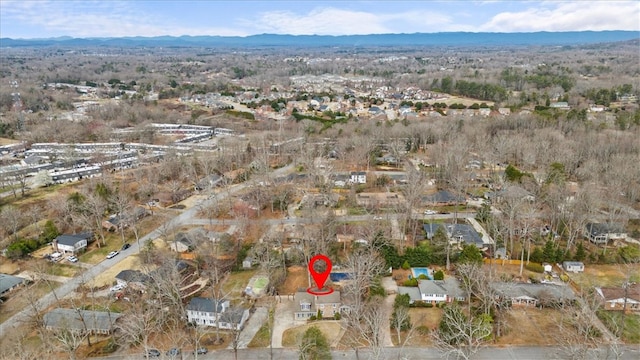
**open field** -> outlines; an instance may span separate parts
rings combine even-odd
[[[507,316],[508,328],[507,333],[497,339],[497,344],[502,345],[537,345],[541,346],[548,345],[556,345],[560,343],[560,334],[561,330],[558,325],[562,310],[555,309],[522,308],[518,309],[512,309]],[[561,331],[569,331],[567,328]]]
[[[573,281],[584,289],[590,288],[594,286],[599,286],[610,287],[620,286],[624,283],[629,275],[631,276],[630,281],[640,281],[640,264],[622,265],[623,264],[605,265],[590,265],[585,265],[585,269],[583,273],[570,273],[569,276]]]
[[[283,334],[283,338],[282,343],[283,347],[297,347],[300,340],[306,330],[315,325],[323,334],[326,338],[328,343],[332,344],[337,341],[341,333],[341,326],[339,321],[319,321],[317,322],[313,322],[286,330]]]

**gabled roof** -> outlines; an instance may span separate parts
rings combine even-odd
[[[450,277],[444,280],[418,280],[418,287],[421,294],[445,294],[451,297],[465,297],[465,294],[460,287],[458,282],[454,277]]]
[[[626,298],[634,300],[640,302],[640,283],[629,284],[628,289],[621,287],[604,287],[597,289],[599,294],[602,296],[605,301],[610,301],[618,299],[624,299],[626,294]]]
[[[87,240],[91,239],[92,235],[93,234],[87,233],[83,233],[79,234],[64,234],[59,236],[54,240],[59,244],[70,246],[73,246],[80,241],[85,240],[89,241]]]
[[[85,331],[85,325],[87,331],[109,331],[112,329],[115,322],[122,314],[111,312],[67,309],[63,308],[56,308],[44,315],[44,324],[46,327],[59,328],[65,328],[71,330]]]
[[[421,300],[421,296],[420,289],[417,287],[409,287],[401,286],[399,287],[398,288],[398,294],[402,295],[404,294],[408,294],[410,298],[410,300],[415,301],[419,301]]]
[[[458,203],[463,202],[466,200],[464,196],[457,196],[450,192],[445,190],[440,190],[433,194],[423,196],[422,199],[423,202],[444,203]]]
[[[149,281],[151,279],[147,275],[137,270],[123,270],[115,276],[115,278],[126,282],[137,282],[144,283]]]
[[[23,278],[5,274],[0,273],[0,294],[2,294],[10,289],[15,286],[25,281]]]
[[[235,308],[229,308],[228,310],[221,314],[220,318],[220,322],[223,322],[233,324],[240,324],[242,320],[244,313],[247,309],[233,307]]]
[[[228,300],[216,300],[208,298],[193,297],[187,306],[187,310],[204,312],[211,313],[222,313],[228,305]]]
[[[298,302],[307,302],[313,304],[326,304],[341,303],[340,292],[336,290],[332,293],[327,295],[323,295],[319,296],[310,294],[304,289],[299,289],[295,296]]]

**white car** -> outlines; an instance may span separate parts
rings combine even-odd
[[[381,220],[384,219],[380,216],[374,216],[373,219],[376,220]]]
[[[105,257],[108,259],[110,259],[118,255],[120,253],[117,251],[112,251]]]
[[[425,210],[424,214],[427,215],[434,215],[438,213],[434,210]]]
[[[73,256],[69,256],[67,259],[68,261],[73,263],[78,262],[78,258],[77,257],[72,255]]]
[[[118,284],[110,288],[110,292],[116,292],[121,290],[125,288],[127,286],[120,284]]]

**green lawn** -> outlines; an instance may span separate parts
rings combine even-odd
[[[241,297],[244,290],[248,284],[250,279],[254,276],[257,270],[246,270],[244,271],[239,271],[231,273],[228,278],[224,281],[223,286],[222,284],[224,293],[230,294],[232,298],[237,298]]]
[[[268,321],[265,321],[254,337],[247,346],[250,348],[264,348],[269,347],[269,343],[270,333],[269,325],[273,318],[273,311],[269,311],[269,317]]]
[[[625,314],[625,325],[622,337],[624,342],[636,344],[640,343],[640,314]],[[609,329],[612,333],[616,334],[617,333],[622,322],[622,313],[618,311],[613,311],[599,310],[597,313],[598,316]]]

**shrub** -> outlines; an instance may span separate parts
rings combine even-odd
[[[417,287],[418,285],[418,279],[414,278],[406,280],[403,284],[403,286],[413,287]]]
[[[538,273],[542,273],[544,272],[544,268],[541,264],[535,263],[530,263],[525,265],[525,268],[530,271]]]
[[[341,314],[339,313],[335,313],[334,315],[334,319],[336,320],[340,320],[341,318]]]
[[[428,280],[429,279],[427,275],[423,274],[420,274],[418,277],[418,279],[424,280]]]
[[[434,280],[444,280],[444,272],[441,270],[439,270],[434,273]]]
[[[405,260],[402,265],[402,269],[407,270],[409,270],[410,269],[410,265],[408,261],[409,260]]]

